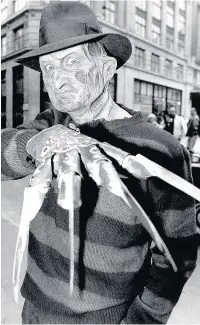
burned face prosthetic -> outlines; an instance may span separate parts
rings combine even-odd
[[[59,111],[68,113],[77,111],[84,107],[89,106],[98,99],[105,89],[106,84],[104,72],[104,69],[106,54],[101,46],[97,43],[87,44],[79,45],[75,47],[63,50],[40,57],[40,64],[45,85],[51,101],[54,107]]]

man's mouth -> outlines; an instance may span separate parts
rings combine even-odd
[[[68,86],[65,86],[61,89],[56,91],[56,95],[63,97],[68,96],[69,93],[71,93],[75,92],[75,89],[70,85],[66,85]]]

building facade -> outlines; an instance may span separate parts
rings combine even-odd
[[[195,22],[193,17],[200,17],[200,1],[185,0],[168,1],[164,0],[146,0],[132,1],[82,1],[89,5],[97,15],[103,32],[121,33],[129,38],[132,44],[133,50],[131,57],[125,65],[117,71],[110,85],[110,90],[114,99],[132,109],[139,110],[145,115],[154,112],[159,113],[174,104],[178,113],[187,119],[190,113],[191,101],[191,93],[200,91],[200,42],[199,31],[200,23]],[[2,29],[1,33],[2,73],[1,81],[2,87],[2,127],[15,127],[23,122],[33,119],[38,113],[51,106],[41,78],[41,74],[32,70],[17,64],[14,61],[17,57],[38,46],[38,40],[39,22],[42,9],[49,0],[44,1],[16,0],[1,0]]]

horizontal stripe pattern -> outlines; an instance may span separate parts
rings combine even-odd
[[[97,293],[105,297],[109,297],[115,299],[127,299],[132,291],[136,290],[136,289],[140,284],[135,281],[136,277],[140,278],[139,277],[139,273],[127,272],[110,273],[98,271],[90,268],[82,267],[82,263],[75,263],[75,279],[74,281],[77,286],[82,287],[86,290],[93,293]],[[52,278],[58,279],[64,282],[69,282],[69,259],[65,258],[55,250],[49,246],[39,243],[30,232],[29,243],[29,253],[32,259],[36,261],[38,267],[47,275]],[[28,268],[30,275],[33,271],[32,268]]]
[[[29,292],[29,296],[30,300],[25,300],[25,310],[23,310],[24,322],[26,324],[31,321],[38,320],[42,324],[106,324],[119,324],[126,314],[129,306],[131,302],[127,302],[117,305],[103,309],[92,311],[80,313],[73,311],[69,308],[67,308],[50,297],[45,295],[44,294],[27,273],[25,279],[24,283],[21,290],[23,296],[24,292]],[[32,313],[37,316],[33,318]],[[31,304],[30,299],[32,302]]]
[[[28,273],[34,283],[32,283],[33,287],[32,290],[34,291],[35,284],[39,287],[44,296],[44,293],[48,299],[48,297],[55,302],[59,303],[62,309],[68,309],[69,314],[73,312],[80,313],[87,311],[97,310],[110,307],[125,302],[125,299],[115,299],[111,297],[102,296],[96,293],[89,292],[85,290],[81,293],[75,285],[74,292],[72,296],[70,296],[69,287],[69,283],[65,281],[59,279],[46,274],[40,269],[34,259],[29,256],[28,261]],[[66,268],[65,272],[67,277],[68,270]],[[30,269],[31,271],[31,276],[30,273]]]
[[[88,267],[98,271],[111,273],[124,272],[138,272],[143,264],[147,253],[148,247],[147,241],[143,246],[138,245],[120,249],[116,247],[99,244],[86,240],[84,250],[84,263],[85,267]],[[70,258],[70,245],[69,232],[64,230],[60,228],[56,228],[54,220],[44,214],[38,216],[36,221],[31,223],[31,232],[35,239],[42,244],[48,245],[61,254],[65,258]],[[80,238],[75,233],[74,240],[74,246],[75,262],[78,262],[79,257],[80,243]]]
[[[149,238],[149,236],[146,231],[140,223],[137,217],[137,215],[131,214],[130,217],[132,223],[126,223],[127,217],[124,210],[120,211],[123,204],[119,204],[118,198],[105,190],[105,194],[108,201],[113,201],[113,206],[118,206],[118,214],[115,210],[112,215],[108,208],[107,216],[94,210],[92,217],[88,208],[93,203],[89,202],[85,202],[88,203],[80,209],[75,209],[74,230],[75,234],[89,241],[100,244],[122,248],[134,245],[142,245],[146,243]],[[57,205],[57,195],[52,187],[41,209],[40,213],[47,215],[55,220],[56,226],[67,231],[69,230],[69,225],[68,212]],[[99,198],[104,191],[103,188],[99,194]],[[104,199],[105,206],[109,204]],[[131,210],[127,208],[130,215]],[[124,221],[121,220],[122,214]],[[90,191],[87,196],[90,197]]]
[[[15,162],[15,164],[12,164],[12,172],[15,174],[21,174],[21,178],[22,177],[31,173],[34,169],[29,165],[28,164],[26,160],[27,154],[23,145],[20,148],[21,141],[24,141],[26,144],[26,139],[27,137],[27,141],[34,135],[37,133],[34,131],[30,132],[24,131],[19,131],[14,135],[13,135],[11,139],[7,142],[7,146],[4,150],[4,158],[8,166],[10,163],[10,161]],[[24,160],[23,161],[20,157],[21,154],[24,158]],[[22,153],[20,151],[21,149]],[[22,138],[24,137],[25,139]]]

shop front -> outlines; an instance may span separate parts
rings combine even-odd
[[[182,92],[181,90],[168,87],[161,85],[156,84],[137,79],[134,79],[134,103],[145,116],[151,113],[155,113],[157,116],[162,115],[162,112],[167,111],[169,107],[175,106],[177,114],[181,115],[182,101]]]

